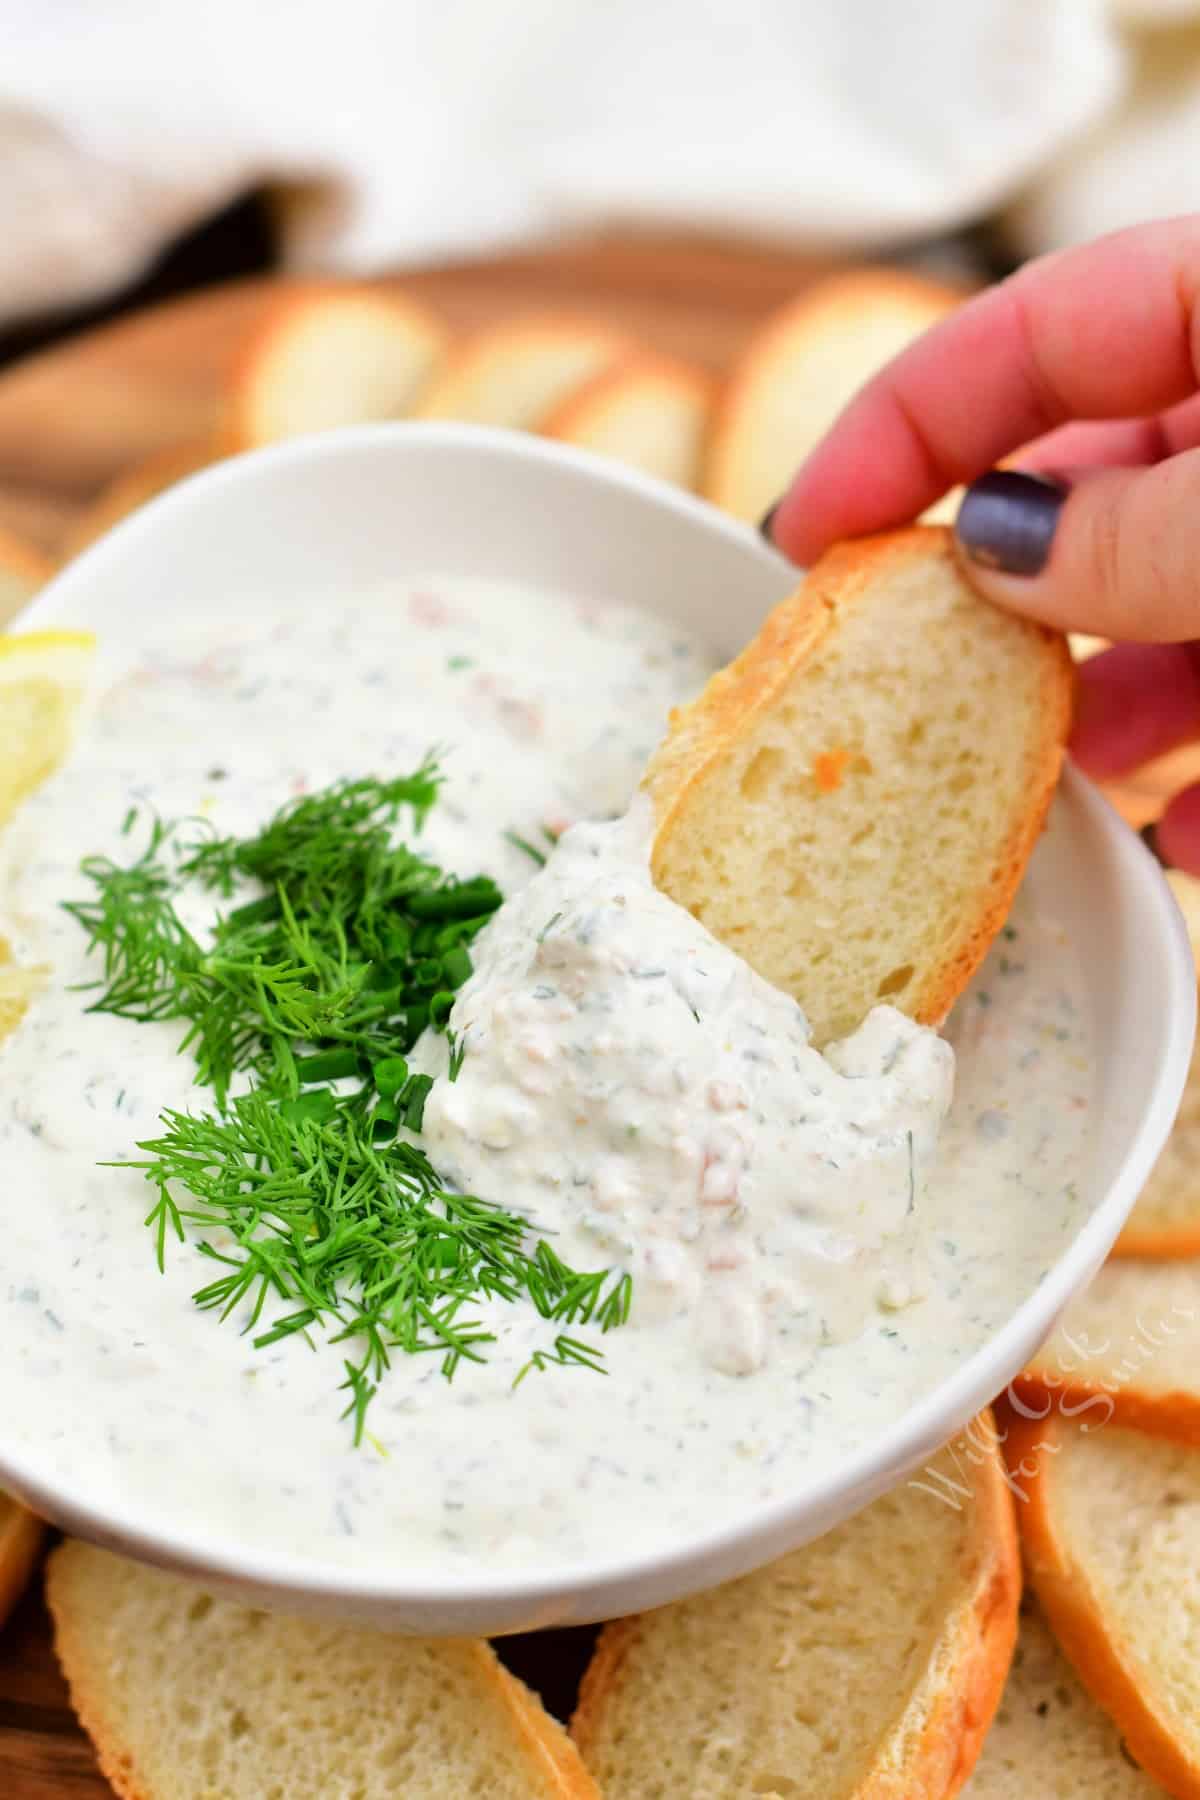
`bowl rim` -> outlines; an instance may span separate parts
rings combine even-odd
[[[709,1564],[733,1574],[767,1560],[752,1545],[794,1532],[802,1542],[805,1519],[836,1511],[839,1496],[856,1495],[843,1517],[880,1490],[880,1473],[897,1480],[961,1428],[1000,1392],[1108,1252],[1157,1157],[1175,1116],[1191,1057],[1196,1011],[1195,963],[1182,916],[1155,857],[1077,769],[1065,765],[1059,794],[1117,854],[1120,882],[1137,894],[1136,906],[1162,957],[1166,997],[1150,1103],[1132,1132],[1116,1178],[1041,1280],[997,1331],[881,1434],[789,1496],[748,1506],[733,1519],[663,1550],[514,1572],[476,1570],[433,1575],[321,1562],[283,1550],[241,1549],[231,1538],[212,1540],[202,1530],[124,1522],[119,1505],[93,1505],[67,1477],[46,1481],[5,1446],[0,1423],[0,1482],[65,1528],[148,1562],[268,1592],[301,1603],[361,1603],[379,1611],[477,1605],[532,1614],[574,1596],[587,1596],[593,1617],[605,1591],[696,1572],[701,1580],[675,1584],[676,1594],[712,1584],[703,1572]],[[192,474],[121,522],[72,562],[9,622],[7,630],[50,623],[142,534],[164,530],[175,512],[203,495],[288,463],[327,460],[405,440],[442,449],[480,450],[575,470],[588,479],[652,501],[770,561],[783,563],[750,528],[673,485],[578,448],[483,426],[399,421],[330,431],[244,453]]]

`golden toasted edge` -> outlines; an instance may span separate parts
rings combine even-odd
[[[643,784],[652,799],[656,829],[652,863],[657,876],[662,846],[689,794],[779,697],[837,623],[838,617],[864,598],[875,583],[907,562],[929,558],[954,565],[951,532],[945,527],[915,526],[834,547],[814,565],[801,587],[770,614],[757,635],[735,661],[713,678],[696,701],[672,714],[668,737],[650,761]],[[1059,776],[1070,721],[1073,675],[1069,651],[1060,635],[1030,624],[1027,629],[1043,653],[1041,735],[1032,749],[1031,767],[1005,842],[998,847],[992,877],[979,891],[973,914],[964,919],[953,951],[942,964],[930,969],[913,994],[911,1013],[920,1023],[939,1024],[975,972],[1004,922],[1045,819]]]
[[[984,1411],[955,1444],[964,1446],[957,1467],[967,1461],[973,1474],[973,1529],[962,1555],[970,1576],[959,1602],[947,1620],[937,1654],[890,1733],[893,1748],[887,1763],[861,1786],[854,1800],[907,1800],[912,1794],[956,1794],[976,1763],[1006,1684],[1019,1629],[1021,1568],[1014,1508],[991,1412]]]
[[[168,446],[122,470],[78,515],[65,535],[60,555],[63,562],[71,560],[125,517],[181,480],[229,454],[233,446],[219,437]]]
[[[404,320],[411,328],[427,337],[435,355],[444,355],[450,340],[449,327],[426,305],[412,296],[372,283],[321,279],[290,282],[254,327],[234,360],[229,381],[225,427],[221,435],[226,454],[257,447],[264,441],[256,426],[258,383],[291,332],[311,313],[348,302],[377,311],[381,317]]]
[[[102,1774],[121,1800],[174,1800],[170,1795],[156,1795],[144,1784],[131,1749],[120,1742],[115,1728],[108,1723],[103,1678],[94,1672],[95,1654],[86,1641],[86,1628],[78,1629],[70,1592],[71,1567],[80,1556],[90,1554],[89,1546],[67,1539],[51,1552],[46,1562],[44,1584],[47,1607],[52,1620],[54,1652],[67,1686],[71,1707],[92,1745]]]
[[[1111,1423],[1142,1432],[1146,1435],[1200,1448],[1200,1369],[1195,1391],[1178,1389],[1156,1392],[1138,1386],[1136,1379],[1110,1381],[1043,1361],[1040,1350],[1011,1383],[1007,1393],[1041,1419],[1060,1408],[1067,1417],[1084,1417],[1094,1426]]]
[[[635,352],[587,379],[554,406],[538,425],[539,434],[562,441],[576,442],[594,423],[620,404],[629,391],[645,386],[654,389],[670,388],[695,404],[701,413],[712,403],[716,382],[705,370],[679,359],[652,352]]]
[[[68,1686],[72,1707],[95,1749],[101,1770],[122,1800],[176,1800],[176,1796],[152,1792],[136,1766],[133,1750],[122,1742],[109,1719],[104,1694],[105,1678],[94,1671],[95,1655],[74,1614],[69,1588],[72,1564],[80,1554],[90,1555],[90,1547],[69,1539],[51,1553],[46,1566],[46,1597],[53,1624],[55,1652]],[[504,1667],[484,1640],[464,1640],[474,1662],[481,1690],[491,1690],[502,1706],[525,1753],[545,1777],[547,1790],[565,1800],[600,1800],[599,1792],[570,1737],[522,1682]]]
[[[1120,1233],[1110,1253],[1111,1258],[1120,1260],[1167,1261],[1185,1260],[1200,1255],[1200,1212],[1196,1219],[1156,1228],[1127,1224]],[[1196,1203],[1200,1209],[1200,1195]]]
[[[547,1713],[539,1698],[523,1682],[504,1667],[490,1647],[481,1645],[487,1656],[492,1677],[500,1683],[517,1726],[530,1752],[545,1769],[554,1790],[569,1800],[601,1800],[600,1791],[587,1768],[581,1752],[567,1731]]]
[[[550,340],[592,341],[608,352],[614,362],[631,354],[636,347],[629,333],[602,320],[565,313],[530,313],[477,329],[452,345],[412,413],[413,417],[441,416],[437,410],[443,403],[447,393],[455,393],[463,377],[504,355],[518,356],[532,344],[543,344]]]
[[[28,583],[32,591],[49,580],[53,574],[55,565],[52,559],[38,547],[5,528],[0,526],[0,566],[23,581]]]
[[[969,297],[971,290],[900,269],[880,267],[859,269],[822,278],[768,316],[750,338],[732,366],[713,406],[701,462],[699,491],[714,504],[724,505],[730,488],[731,463],[740,453],[740,438],[757,385],[782,352],[811,335],[818,335],[831,319],[843,318],[853,311],[871,312],[882,302],[899,301],[927,311],[930,326]],[[864,381],[876,372],[867,369]]]
[[[1149,1776],[1177,1796],[1200,1797],[1200,1765],[1178,1741],[1139,1689],[1136,1663],[1115,1633],[1087,1574],[1060,1535],[1055,1516],[1054,1491],[1065,1433],[1080,1428],[1057,1414],[1043,1419],[1027,1419],[1009,1411],[1004,1451],[1013,1480],[1020,1488],[1019,1522],[1027,1575],[1060,1645],[1083,1685],[1121,1730],[1131,1754]]]
[[[972,1530],[961,1552],[965,1583],[946,1616],[933,1654],[896,1718],[882,1729],[877,1764],[844,1800],[912,1800],[913,1795],[946,1795],[957,1792],[975,1764],[1003,1691],[1017,1637],[1021,1571],[1012,1501],[996,1443],[996,1429],[987,1411],[971,1426]],[[643,1617],[635,1616],[605,1626],[583,1679],[570,1730],[586,1761],[599,1741],[605,1710],[646,1627]]]
[[[24,1591],[38,1559],[45,1533],[44,1524],[38,1517],[9,1495],[0,1497],[0,1628],[5,1623]]]

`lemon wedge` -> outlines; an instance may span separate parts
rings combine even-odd
[[[10,961],[7,943],[0,937],[0,1043],[14,1030],[23,1017],[30,1000],[46,983],[48,972],[44,967],[23,967]]]
[[[44,1528],[40,1520],[7,1494],[0,1492],[0,1626],[4,1621],[25,1588],[40,1549]]]
[[[68,749],[75,716],[88,678],[96,644],[91,633],[72,631],[46,631],[0,636],[0,829],[22,799],[57,767]],[[30,999],[46,981],[45,969],[23,968],[12,962],[8,945],[0,937],[0,1042],[20,1023]],[[3,1591],[3,1538],[0,1534],[0,1596]]]
[[[58,766],[69,747],[74,719],[88,679],[96,644],[90,632],[50,630],[0,636],[0,828],[8,819],[18,804]]]

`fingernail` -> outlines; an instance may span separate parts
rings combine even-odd
[[[770,544],[774,547],[771,532],[772,523],[782,501],[776,501],[761,518],[758,527],[759,534]]]
[[[1013,470],[994,470],[971,485],[960,506],[955,525],[956,538],[967,556],[978,565],[1007,574],[1029,577],[1040,573],[1048,560],[1058,518],[1068,490],[1058,482]]]

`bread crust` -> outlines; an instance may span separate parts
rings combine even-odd
[[[4,1624],[26,1587],[40,1553],[45,1533],[43,1522],[20,1503],[7,1496],[0,1496],[0,1627]]]
[[[443,354],[450,340],[449,328],[426,305],[402,293],[365,283],[320,279],[306,279],[287,283],[239,350],[230,375],[226,425],[222,435],[226,455],[253,448],[271,440],[260,433],[256,418],[260,381],[281,344],[305,316],[332,303],[350,302],[377,313],[381,319],[404,320],[415,332],[427,338],[433,359]]]
[[[1013,1507],[989,1414],[984,1413],[972,1429],[972,1442],[986,1444],[986,1452],[972,1457],[972,1530],[962,1553],[962,1587],[947,1610],[930,1662],[895,1718],[882,1731],[875,1764],[851,1790],[829,1795],[827,1800],[949,1800],[970,1774],[1001,1697],[1017,1636],[1021,1578]],[[605,1627],[584,1677],[570,1729],[586,1761],[595,1752],[609,1702],[616,1695],[645,1634],[648,1616],[621,1620]]]
[[[1019,1480],[1026,1500],[1020,1509],[1020,1527],[1028,1576],[1063,1651],[1092,1697],[1116,1721],[1136,1762],[1179,1800],[1191,1800],[1200,1795],[1200,1764],[1175,1737],[1139,1687],[1137,1664],[1121,1641],[1084,1567],[1063,1536],[1055,1507],[1055,1483],[1061,1476],[1061,1449],[1065,1433],[1079,1428],[1056,1414],[1041,1421],[1012,1416],[1003,1449],[1014,1479]]]
[[[0,567],[24,581],[34,590],[50,579],[55,567],[53,560],[38,548],[5,528],[0,527]]]
[[[1113,1258],[1133,1260],[1162,1261],[1186,1260],[1200,1255],[1200,1213],[1194,1221],[1158,1228],[1125,1225],[1110,1253]]]
[[[718,506],[730,505],[733,472],[741,452],[743,433],[754,428],[750,408],[757,388],[783,355],[789,354],[794,345],[819,334],[832,322],[843,322],[855,312],[869,313],[894,300],[927,313],[930,325],[962,303],[972,291],[900,269],[864,268],[823,278],[772,314],[751,337],[734,364],[713,408],[702,459],[699,492]]]
[[[658,389],[670,388],[703,411],[710,407],[716,386],[712,378],[701,368],[664,354],[649,351],[632,353],[613,366],[601,369],[551,408],[538,427],[540,434],[560,441],[577,442],[595,422],[620,404],[628,392],[643,385]]]
[[[464,377],[483,367],[499,355],[521,354],[531,345],[560,341],[592,341],[615,362],[629,354],[635,346],[628,334],[606,322],[566,313],[551,312],[528,314],[477,330],[450,348],[437,373],[411,413],[414,418],[452,417],[442,411],[448,397],[454,395]]]
[[[1131,1387],[1109,1385],[1099,1380],[1092,1382],[1076,1378],[1064,1379],[1052,1374],[1039,1373],[1036,1362],[1010,1384],[1012,1394],[1037,1414],[1058,1407],[1070,1418],[1092,1409],[1103,1409],[1106,1420],[1123,1427],[1143,1431],[1146,1435],[1200,1448],[1200,1394],[1176,1389],[1157,1394]]]
[[[152,1787],[131,1746],[122,1742],[105,1697],[106,1670],[96,1664],[95,1652],[87,1641],[87,1621],[76,1614],[71,1595],[71,1567],[78,1557],[92,1554],[89,1547],[69,1540],[53,1551],[47,1563],[46,1595],[53,1622],[56,1653],[68,1685],[72,1706],[93,1744],[101,1770],[121,1800],[179,1800],[178,1795]],[[561,1800],[601,1800],[598,1790],[567,1733],[550,1718],[524,1684],[504,1668],[484,1640],[458,1640],[482,1694],[499,1701],[533,1770],[543,1778],[545,1793]]]
[[[673,713],[668,736],[651,761],[643,784],[653,804],[656,830],[651,862],[657,880],[669,839],[715,766],[777,701],[850,609],[861,602],[876,582],[907,564],[926,559],[953,563],[952,535],[945,527],[915,526],[833,547],[815,566],[799,589],[770,614],[755,638],[729,666],[715,675],[695,702]],[[940,1024],[977,969],[1005,919],[1044,822],[1059,776],[1070,720],[1074,668],[1063,636],[1030,623],[1026,628],[1041,654],[1041,732],[1030,753],[1027,777],[1004,841],[996,845],[992,876],[979,892],[973,913],[964,917],[949,951],[912,983],[905,1009],[920,1023]]]

